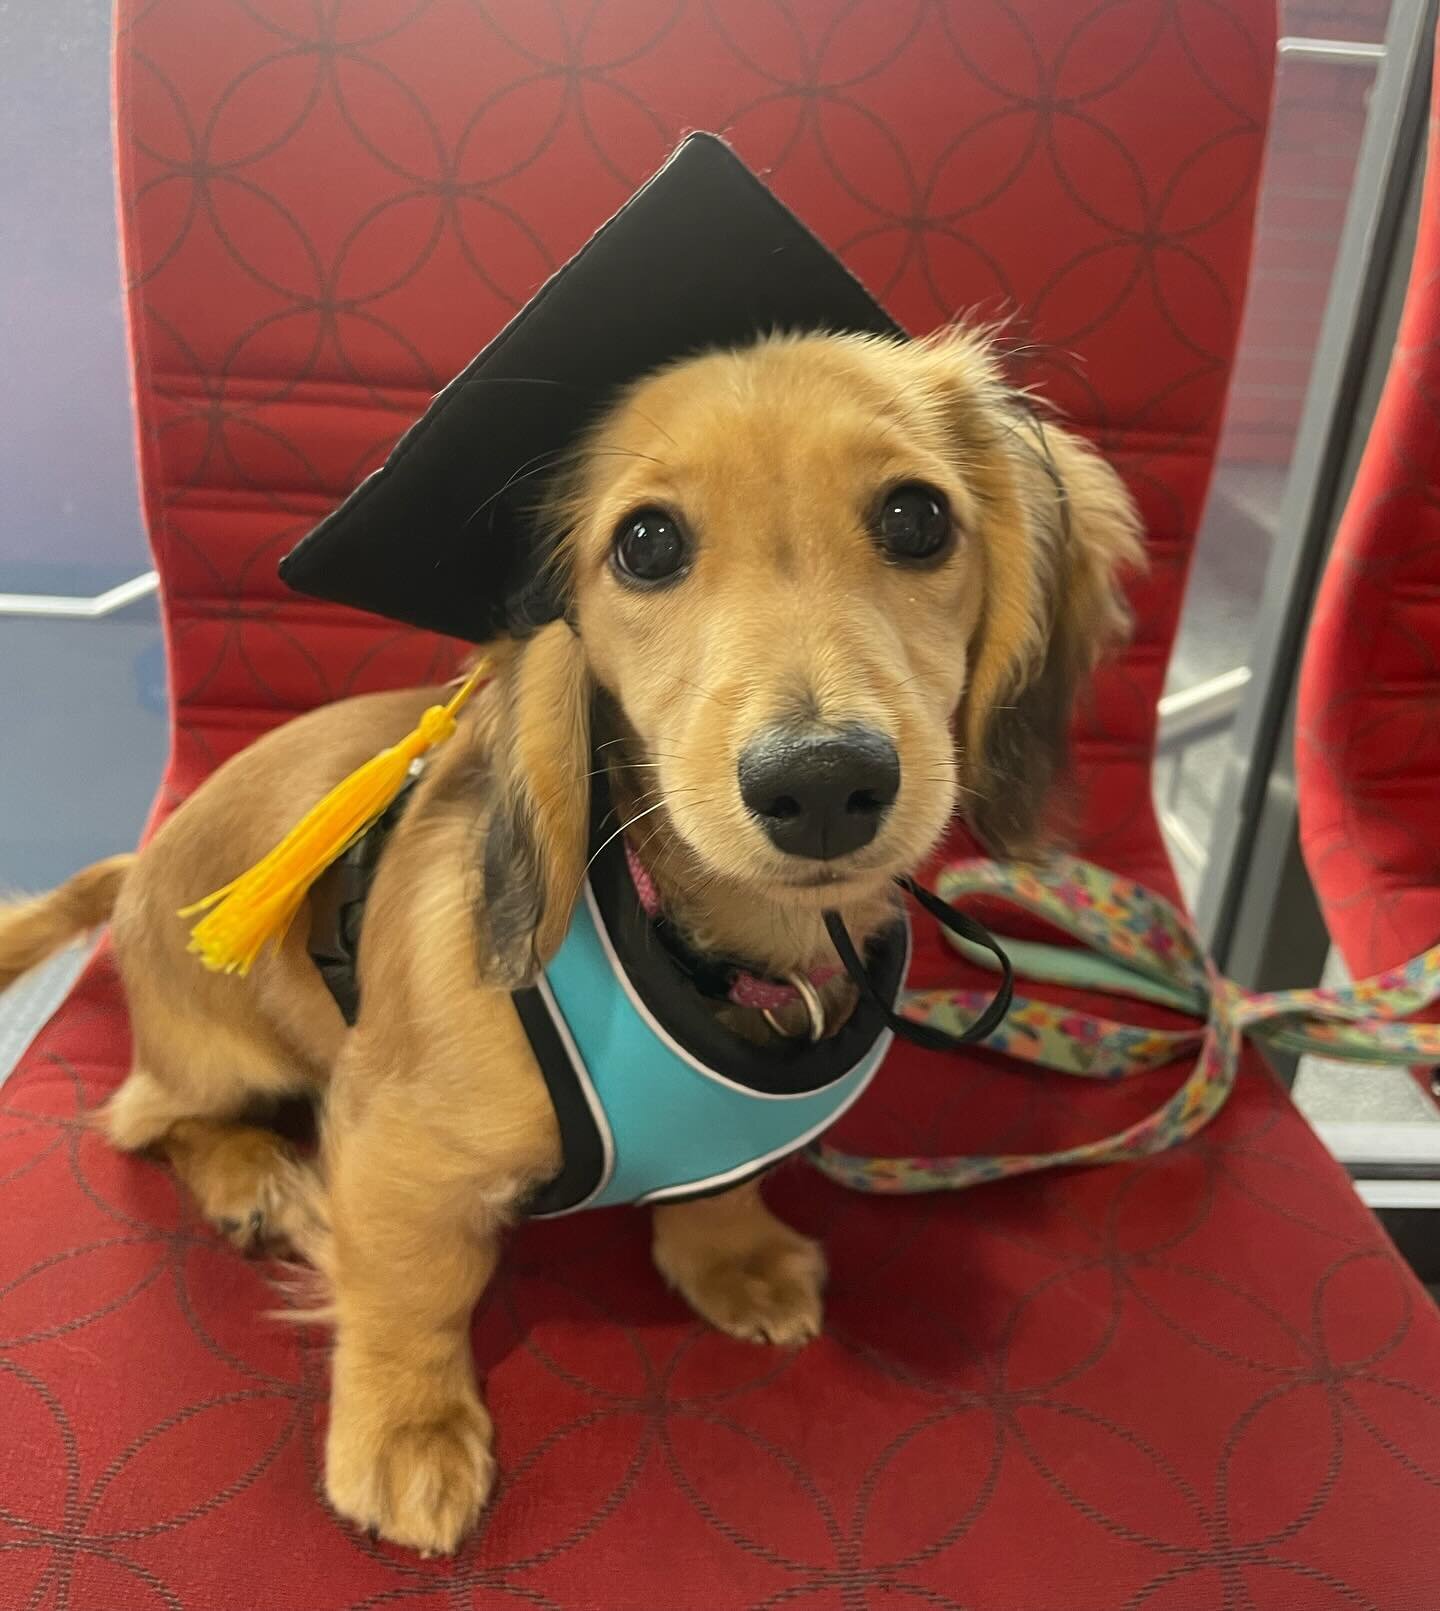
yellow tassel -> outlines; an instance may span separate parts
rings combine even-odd
[[[410,734],[360,767],[334,787],[265,858],[235,880],[178,913],[182,917],[208,913],[192,927],[189,948],[210,971],[246,975],[268,940],[278,949],[308,891],[322,872],[386,811],[403,787],[413,762],[454,733],[457,713],[488,675],[488,666],[482,661],[446,704],[430,707]]]

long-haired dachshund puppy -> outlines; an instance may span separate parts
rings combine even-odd
[[[242,979],[197,967],[176,911],[257,860],[340,778],[412,727],[435,690],[368,695],[305,714],[220,767],[134,857],[101,864],[50,895],[0,912],[0,983],[7,983],[75,933],[109,918],[134,1030],[135,1065],[100,1117],[116,1147],[166,1155],[211,1221],[240,1245],[290,1243],[327,1277],[335,1340],[326,1488],[339,1514],[419,1551],[451,1551],[474,1522],[492,1484],[491,1423],[477,1389],[468,1338],[471,1312],[496,1266],[503,1230],[563,1165],[561,1127],[511,994],[534,984],[570,929],[592,848],[591,787],[603,784],[654,902],[693,955],[740,958],[761,977],[823,976],[835,955],[822,915],[838,911],[858,947],[896,920],[896,879],[921,865],[957,811],[999,853],[1034,846],[1078,685],[1126,624],[1117,575],[1139,559],[1136,512],[1116,476],[1092,450],[1006,389],[983,336],[955,332],[921,343],[846,336],[779,337],[682,361],[637,383],[591,431],[549,501],[568,616],[496,649],[493,678],[425,769],[381,854],[365,910],[358,1021],[349,1028],[307,950],[308,914]],[[795,1346],[819,1331],[824,1261],[818,1247],[771,1216],[754,1179],[720,1194],[656,1208],[652,1240],[659,1273],[703,1318],[735,1337]],[[323,1113],[321,1159],[313,1167],[251,1118],[257,1105],[302,1093]],[[758,1044],[790,1032],[786,1011],[714,1002],[726,1030]],[[838,971],[818,987],[826,1024],[841,1025],[855,1005],[855,985]]]

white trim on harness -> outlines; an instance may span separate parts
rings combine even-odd
[[[842,1103],[806,1132],[766,1154],[704,1180],[655,1189],[636,1199],[637,1205],[659,1204],[676,1197],[686,1198],[723,1190],[726,1186],[735,1183],[800,1150],[832,1126],[853,1105],[869,1086],[893,1040],[893,1031],[884,1029],[870,1051],[870,1066],[857,1081],[855,1088]],[[762,1094],[748,1090],[751,1096]]]

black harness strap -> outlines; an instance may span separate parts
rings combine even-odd
[[[865,999],[881,1014],[895,1035],[929,1050],[952,1051],[986,1040],[1002,1023],[1011,1005],[1014,983],[1013,967],[1002,947],[982,924],[907,877],[898,881],[917,902],[947,930],[990,951],[1000,964],[1002,978],[989,1005],[971,1025],[959,1035],[953,1035],[934,1026],[918,1023],[895,1011],[876,989],[838,913],[831,911],[824,913],[824,924],[846,971]]]
[[[311,916],[308,950],[347,1024],[354,1025],[359,1010],[358,953],[363,916],[375,874],[390,835],[407,807],[418,776],[412,774],[387,810],[344,851],[313,886],[310,898]]]

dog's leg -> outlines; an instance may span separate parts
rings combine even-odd
[[[202,1215],[244,1253],[287,1249],[303,1251],[311,1237],[315,1197],[313,1172],[278,1133],[242,1121],[228,1112],[243,1101],[239,1088],[213,1088],[214,1107],[207,1112],[194,1089],[176,1091],[144,1068],[136,1067],[101,1112],[98,1120],[114,1146],[127,1151],[153,1150],[166,1157],[194,1197]]]
[[[96,1117],[112,1144],[124,1151],[153,1151],[166,1157],[192,1193],[204,1217],[244,1252],[286,1249],[308,1254],[315,1233],[318,1177],[283,1137],[251,1119],[289,1098],[318,1096],[342,1045],[346,1026],[298,938],[288,936],[278,961],[267,958],[248,982],[215,979],[201,972],[190,957],[172,958],[164,947],[174,939],[142,929],[121,935],[118,951],[125,975],[135,1046],[135,1065]],[[178,963],[193,974],[188,991],[155,986]]]
[[[756,1342],[798,1346],[820,1333],[825,1262],[819,1245],[776,1220],[764,1204],[756,1181],[721,1195],[655,1209],[652,1253],[660,1273],[704,1319],[731,1336]]]
[[[471,1313],[497,1262],[499,1224],[487,1219],[465,1166],[452,1167],[439,1148],[367,1116],[366,1135],[346,1134],[330,1169],[334,1246],[330,1262],[337,1330],[326,1463],[326,1493],[338,1513],[381,1537],[428,1555],[453,1552],[474,1524],[494,1482],[490,1419],[476,1388],[470,1340]]]
[[[315,1198],[314,1171],[298,1157],[283,1137],[268,1129],[237,1122],[192,1118],[175,1123],[157,1145],[193,1194],[203,1215],[242,1252],[291,1251],[304,1253],[314,1234],[312,1204]]]

